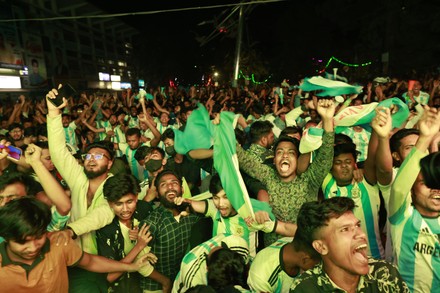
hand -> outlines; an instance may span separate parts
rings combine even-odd
[[[25,102],[25,96],[24,95],[20,95],[19,98],[21,104],[24,104]]]
[[[421,137],[422,136],[429,137],[433,137],[439,132],[440,126],[440,112],[435,108],[431,108],[427,106],[424,106],[424,112],[418,123],[419,123],[419,128]]]
[[[179,206],[183,204],[181,203],[188,202],[188,201],[184,199],[186,198],[180,197],[176,197],[174,200],[174,204],[175,204]]]
[[[262,224],[266,222],[267,221],[271,221],[269,215],[266,211],[259,211],[255,212],[255,220],[258,224]]]
[[[335,108],[336,108],[334,103],[333,100],[324,99],[320,99],[317,104],[317,111],[323,120],[328,119],[333,119],[333,117],[335,112]]]
[[[167,277],[167,281],[162,283],[162,289],[163,293],[170,293],[172,288],[172,283]]]
[[[367,86],[367,93],[371,93],[372,91],[372,84],[370,81]]]
[[[219,125],[220,123],[220,115],[218,112],[215,117],[212,121],[213,124],[215,125]]]
[[[54,88],[46,94],[47,106],[49,111],[59,110],[65,107],[68,103],[66,98],[64,96],[63,99],[63,103],[57,107],[57,106],[48,101],[51,99],[55,99],[58,94],[58,90]],[[62,86],[63,85],[59,84],[58,88],[59,90]]]
[[[31,143],[32,144],[29,144],[25,152],[26,163],[30,164],[31,166],[36,163],[40,163],[41,162],[40,157],[41,159],[41,151],[42,149],[36,145]]]
[[[65,247],[66,246],[73,236],[73,231],[69,229],[65,229],[65,230],[53,232],[49,232],[48,235],[54,235],[52,239],[56,240],[55,241],[55,245],[58,246],[62,243]]]
[[[390,110],[389,108],[382,107],[378,107],[374,110],[376,111],[376,115],[373,119],[371,123],[371,125],[374,130],[379,137],[379,138],[383,138],[388,139],[392,129],[392,120]]]
[[[110,130],[106,132],[107,136],[113,137],[115,134],[113,130]]]
[[[363,169],[356,169],[354,170],[353,171],[353,183],[357,182],[358,183],[363,181]]]
[[[440,85],[440,80],[433,80],[433,87],[434,89],[439,87]]]
[[[152,240],[152,236],[149,230],[150,226],[144,223],[139,231],[137,238],[137,242],[136,245],[140,246],[143,248],[148,245],[148,243]]]
[[[137,241],[138,239],[139,231],[139,227],[137,226],[129,230],[129,239],[133,241]]]
[[[10,142],[3,139],[0,142],[0,161],[4,159],[7,159],[9,151],[8,147],[12,144]]]
[[[148,253],[146,254],[148,262],[153,265],[156,264],[158,259],[156,255],[152,253]]]
[[[145,115],[142,113],[143,114],[139,114],[138,117],[139,121],[146,123],[147,123],[147,119]]]

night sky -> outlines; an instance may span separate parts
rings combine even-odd
[[[386,70],[388,74],[403,77],[415,72],[419,74],[438,67],[440,58],[440,1],[404,0],[372,1],[342,0],[319,0],[299,1],[288,0],[280,2],[254,5],[246,11],[242,48],[242,67],[246,74],[255,73],[256,79],[263,80],[270,76],[272,81],[280,81],[284,78],[295,80],[304,75],[314,75],[332,56],[351,64],[356,64],[371,61],[371,66],[360,68],[350,67],[351,72],[359,78],[370,78]],[[138,30],[140,34],[135,41],[135,58],[143,74],[154,80],[165,80],[176,77],[187,82],[195,82],[202,75],[216,70],[228,78],[232,73],[237,32],[238,14],[233,14],[225,24],[225,31],[202,45],[201,41],[213,32],[220,30],[219,24],[229,15],[233,7],[160,13],[151,15],[123,17],[123,20]],[[88,1],[111,13],[142,11],[152,11],[215,5],[239,2],[214,0],[206,1],[144,1],[128,0],[115,2],[106,0],[104,7],[101,0]],[[383,52],[389,52],[389,68],[383,68],[381,60]],[[341,64],[333,62],[330,67],[335,66],[341,68]]]

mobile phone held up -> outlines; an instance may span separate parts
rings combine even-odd
[[[22,150],[11,145],[6,147],[5,145],[0,145],[0,150],[3,150],[5,147],[8,154],[8,157],[15,160],[20,160],[20,159],[22,155]]]
[[[55,99],[48,99],[49,101],[57,107],[61,105],[63,102],[63,97],[65,97],[67,99],[76,93],[75,89],[69,84],[65,84],[59,89],[58,90],[58,94]]]

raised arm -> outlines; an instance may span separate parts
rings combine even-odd
[[[41,148],[33,144],[29,144],[26,150],[26,160],[32,167],[34,171],[38,177],[41,184],[46,194],[55,206],[59,214],[63,216],[67,215],[70,211],[71,207],[71,202],[69,197],[63,188],[46,168],[41,161]]]
[[[390,220],[394,219],[393,215],[400,211],[403,205],[409,206],[411,203],[410,191],[420,171],[420,159],[426,156],[428,148],[433,138],[440,130],[440,113],[437,109],[424,106],[425,110],[423,115],[419,122],[420,135],[416,144],[404,161],[400,169],[392,186],[389,204],[389,215]]]
[[[378,141],[376,153],[375,166],[376,164],[375,170],[377,181],[382,185],[388,185],[391,183],[393,174],[392,168],[393,166],[393,162],[390,149],[389,139],[392,128],[392,123],[391,112],[389,108],[378,107],[376,110],[376,116],[371,123],[373,130],[371,138]]]

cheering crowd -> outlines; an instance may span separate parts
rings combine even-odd
[[[17,101],[6,101],[1,105],[0,158],[0,291],[11,292],[340,292],[435,292],[440,284],[440,158],[437,154],[440,142],[440,80],[432,78],[408,81],[379,77],[361,86],[315,77],[290,85],[285,79],[281,84],[246,86],[237,88],[205,86],[188,88],[174,87],[116,92],[85,91],[65,98],[62,84],[36,100],[20,95]]]

